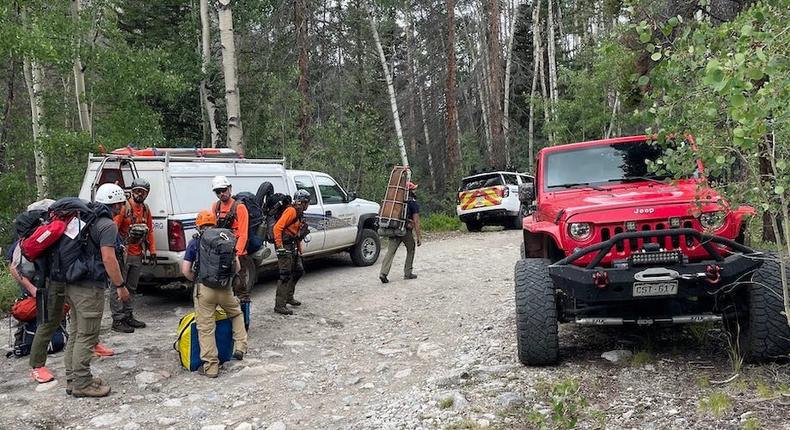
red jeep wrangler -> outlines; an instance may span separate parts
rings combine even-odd
[[[722,321],[736,337],[746,360],[757,361],[786,356],[790,349],[790,327],[783,313],[783,297],[778,260],[744,245],[745,220],[755,212],[751,207],[730,208],[706,183],[702,163],[684,179],[672,180],[652,174],[645,161],[660,158],[663,150],[643,135],[562,145],[543,149],[538,154],[534,184],[523,184],[518,191],[524,213],[522,259],[515,265],[515,291],[519,361],[528,365],[551,365],[559,360],[558,322],[570,322],[587,325],[670,324]]]

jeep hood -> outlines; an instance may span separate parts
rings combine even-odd
[[[708,187],[700,187],[697,181],[686,180],[682,182],[673,184],[644,183],[634,184],[618,184],[614,186],[601,186],[602,190],[596,190],[589,188],[570,190],[551,193],[544,197],[543,202],[547,207],[543,208],[552,219],[567,218],[577,215],[596,213],[597,217],[605,216],[605,212],[610,210],[619,212],[623,209],[645,210],[644,218],[649,218],[652,211],[659,207],[673,206],[687,212],[691,207],[695,207],[697,200],[706,203],[715,204],[719,197],[717,193]]]

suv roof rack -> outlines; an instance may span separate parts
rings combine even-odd
[[[164,153],[164,155],[150,156],[136,156],[112,154],[96,155],[89,152],[88,159],[89,162],[93,162],[107,160],[151,161],[162,161],[166,163],[173,162],[196,162],[219,163],[246,164],[279,164],[284,165],[286,158],[272,159],[258,159],[236,158],[216,158],[197,156],[173,156],[168,153]]]

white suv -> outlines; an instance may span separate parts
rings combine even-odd
[[[498,171],[476,174],[462,179],[458,190],[457,201],[457,213],[461,221],[465,223],[469,232],[479,232],[484,225],[501,225],[507,228],[521,228],[523,216],[520,212],[520,203],[518,195],[519,184],[533,182],[533,177],[523,173]]]
[[[285,170],[282,160],[258,160],[233,157],[213,158],[185,155],[182,151],[176,155],[163,151],[159,154],[142,156],[125,154],[96,156],[90,156],[80,193],[81,198],[89,200],[99,185],[109,182],[116,183],[128,191],[132,180],[139,176],[151,182],[151,191],[146,201],[151,210],[157,253],[157,265],[144,267],[142,278],[159,282],[181,278],[180,264],[187,244],[196,232],[195,217],[200,210],[209,209],[217,199],[211,188],[211,179],[217,175],[224,175],[230,180],[234,193],[245,191],[255,193],[262,182],[269,181],[276,192],[291,195],[298,189],[307,189],[311,195],[311,202],[305,214],[311,232],[309,243],[304,244],[304,255],[308,257],[340,252],[349,252],[355,265],[366,266],[376,263],[380,252],[380,243],[375,223],[380,204],[358,198],[352,193],[348,193],[329,175],[321,172]],[[273,245],[266,244],[271,253],[264,249],[254,255],[259,267],[277,263]]]

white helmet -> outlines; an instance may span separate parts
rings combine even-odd
[[[212,190],[215,190],[229,187],[232,185],[231,184],[226,176],[215,176],[212,180]]]
[[[111,205],[109,204],[122,203],[126,201],[126,197],[122,188],[115,184],[107,183],[100,186],[96,192],[95,199],[96,202]]]

